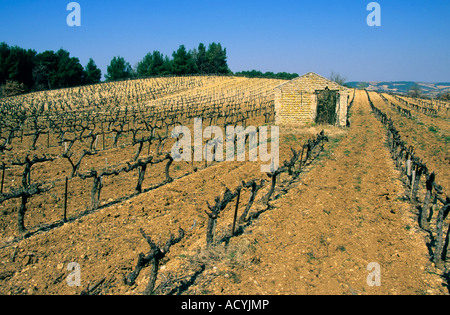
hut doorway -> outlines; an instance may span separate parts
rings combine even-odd
[[[337,121],[337,115],[336,110],[338,98],[338,92],[330,90],[329,91],[328,87],[324,90],[316,91],[317,97],[317,109],[316,124],[326,124],[335,125]]]

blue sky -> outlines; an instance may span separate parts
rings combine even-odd
[[[68,0],[0,0],[0,40],[9,44],[34,49],[38,52],[63,48],[79,59],[84,66],[92,57],[104,74],[111,59],[115,56],[123,56],[133,66],[149,52],[157,49],[168,56],[183,43],[189,50],[203,43],[219,42],[227,49],[229,65],[232,71],[252,70],[305,73],[311,71],[328,77],[332,71],[341,73],[350,81],[392,81],[405,80],[427,82],[450,82],[450,0],[393,0],[377,1],[381,7],[381,27],[369,27],[366,22],[368,0],[317,0],[313,1],[293,0],[175,0],[99,1],[77,0],[81,7],[81,27],[69,27],[66,22]]]

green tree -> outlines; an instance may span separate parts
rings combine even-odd
[[[25,91],[50,89],[76,86],[84,83],[84,77],[85,73],[83,67],[80,63],[79,59],[75,57],[71,57],[68,51],[61,49],[56,52],[48,50],[38,54],[33,50],[27,50],[16,46],[10,47],[5,43],[0,43],[0,84],[4,84],[8,81],[15,82],[24,87]]]
[[[154,51],[152,55],[151,74],[153,76],[168,75],[172,74],[172,63],[169,57],[168,56],[164,56],[161,52],[157,51]]]
[[[277,73],[274,78],[278,79],[291,80],[300,76],[296,73],[292,73],[280,72],[281,73]]]
[[[96,84],[100,82],[101,80],[101,71],[97,66],[93,59],[91,58],[90,58],[88,63],[85,68],[84,82],[89,85],[92,84]]]
[[[244,71],[238,72],[234,75],[239,76],[241,76],[250,78],[263,77],[264,75],[261,71],[253,70],[249,71]]]
[[[269,72],[264,73],[260,71],[254,70],[250,71],[246,71],[236,72],[235,75],[237,76],[241,76],[251,78],[265,78],[276,79],[291,80],[300,76],[296,73],[291,73],[281,72],[277,73]]]
[[[35,60],[36,52],[33,50],[27,50],[16,46],[10,47],[5,43],[0,43],[0,84],[5,84],[7,80],[17,82],[25,86],[25,90],[30,90],[33,85],[33,69],[35,65]]]
[[[153,57],[152,53],[148,53],[141,61],[139,61],[136,67],[136,72],[137,76],[142,77],[146,77],[150,76],[151,69]]]
[[[36,90],[64,88],[82,85],[84,81],[85,72],[78,58],[74,57],[70,57],[70,53],[63,49],[61,49],[56,52],[52,51],[45,51],[37,55],[35,61],[35,66],[32,73],[34,88]]]
[[[164,57],[164,62],[162,66],[161,65],[161,70],[160,74],[163,75],[172,75],[173,73],[173,62],[168,55]]]
[[[57,54],[53,51],[48,50],[38,54],[36,57],[36,65],[33,71],[34,90],[39,90],[56,88],[56,83],[57,79],[56,75],[58,68],[59,58]]]
[[[59,58],[58,63],[58,68],[55,77],[56,77],[55,88],[65,88],[82,85],[84,81],[84,69],[80,62],[78,58],[74,57],[70,57],[70,53],[65,50],[61,49],[56,52],[56,54]]]
[[[44,65],[39,63],[34,67],[33,72],[33,88],[31,88],[35,91],[39,91],[49,89],[51,88],[51,85],[47,69]]]
[[[184,45],[181,45],[177,51],[173,53],[172,68],[173,74],[178,75],[183,75],[194,74],[198,73],[197,65],[193,57],[191,52],[188,53]]]
[[[1,42],[3,43],[0,43],[0,85],[6,83],[6,82],[9,78],[9,70],[6,61],[8,58],[10,54],[10,48],[5,42]]]
[[[206,74],[209,66],[207,55],[206,47],[203,43],[199,43],[198,49],[194,49],[193,54],[194,59],[195,59],[199,75],[200,74]]]
[[[110,64],[107,68],[107,73],[105,76],[106,80],[108,81],[123,80],[131,78],[133,75],[133,71],[129,63],[125,61],[126,60],[122,57],[118,56],[112,59]]]
[[[221,43],[214,43],[214,42],[210,44],[206,53],[207,62],[208,66],[207,65],[206,73],[227,74],[232,73],[228,67],[227,62],[227,57],[226,48],[222,49]]]
[[[170,60],[165,57],[161,52],[157,51],[153,51],[152,53],[148,53],[137,65],[136,70],[138,76],[142,77],[157,76],[170,74]]]

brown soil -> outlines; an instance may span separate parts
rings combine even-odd
[[[375,105],[393,119],[395,127],[400,133],[402,140],[413,146],[417,154],[426,164],[430,171],[436,173],[436,180],[438,184],[442,186],[447,194],[450,190],[450,154],[449,150],[450,136],[450,119],[441,117],[433,117],[411,110],[413,117],[412,119],[403,116],[385,103],[378,94],[374,92],[370,92],[370,96]],[[405,107],[398,100],[387,94],[383,95],[396,105]]]
[[[205,250],[206,202],[212,203],[226,188],[233,189],[242,182],[257,178],[268,178],[259,171],[259,164],[250,162],[220,163],[189,175],[157,189],[103,209],[58,228],[42,233],[0,249],[0,294],[78,294],[89,285],[104,279],[97,293],[108,294],[137,294],[143,291],[148,280],[149,267],[143,270],[134,286],[124,285],[123,278],[134,268],[139,253],[148,251],[148,246],[139,231],[140,227],[157,243],[162,243],[181,226],[186,232],[185,238],[171,249],[160,268],[157,284],[157,293],[165,293],[184,280],[198,273],[196,279],[181,293],[186,294],[449,294],[443,278],[430,262],[424,234],[418,230],[416,220],[410,205],[402,200],[404,190],[389,154],[384,145],[385,133],[380,123],[372,116],[365,92],[357,92],[352,119],[352,126],[346,134],[338,133],[331,137],[326,152],[307,167],[293,187],[286,187],[286,195],[278,194],[271,207],[245,228],[240,236],[232,238],[228,245],[219,245],[211,250]],[[292,131],[288,134],[282,134],[280,161],[290,158],[290,146],[298,149],[310,135]],[[72,261],[81,265],[82,287],[69,287],[65,281],[69,273],[67,267]],[[217,231],[219,237],[228,233],[232,222],[234,202],[219,217]],[[381,287],[370,287],[367,283],[367,267],[373,261],[381,266]],[[111,198],[120,191],[120,186],[107,194],[104,198]],[[266,210],[262,204],[257,203],[252,211]],[[240,198],[247,201],[250,194],[246,191]],[[282,175],[279,188],[283,188],[283,181],[287,175]],[[205,265],[204,271],[199,273],[200,265]],[[259,195],[267,191],[267,185]],[[246,205],[243,201],[239,211]]]

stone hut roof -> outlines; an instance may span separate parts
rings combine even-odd
[[[307,92],[312,93],[318,90],[323,90],[327,87],[331,90],[345,91],[349,89],[340,85],[335,82],[325,78],[313,72],[308,73],[303,75],[299,77],[282,84],[276,87],[276,89],[280,89],[287,85],[295,84],[296,86],[300,86],[302,91],[303,90]]]

